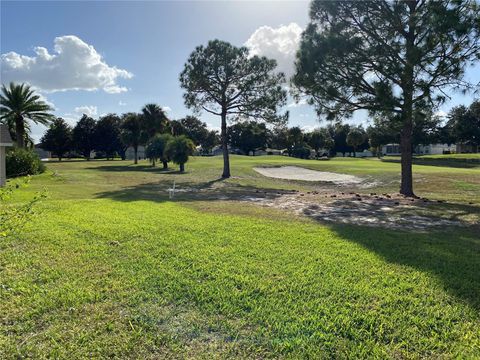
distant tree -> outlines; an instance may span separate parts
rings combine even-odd
[[[293,145],[289,148],[289,156],[305,159],[311,158],[310,157],[312,148],[305,142],[301,142]]]
[[[167,134],[157,134],[148,142],[145,150],[145,154],[147,158],[149,158],[152,163],[152,166],[155,167],[156,160],[161,161],[164,169],[168,169],[168,163],[170,159],[165,151],[167,143],[173,139],[173,135]]]
[[[202,148],[202,152],[206,154],[209,154],[215,146],[217,146],[220,142],[220,138],[218,132],[214,130],[210,130],[209,132],[208,130],[207,136],[202,140],[200,144]]]
[[[70,126],[61,118],[57,118],[52,122],[40,141],[41,147],[46,150],[52,152],[58,156],[59,161],[61,161],[65,154],[72,149],[72,130]]]
[[[476,0],[452,1],[426,1],[422,0],[400,1],[328,1],[314,0],[311,4],[310,15],[311,21],[302,35],[300,48],[297,54],[296,71],[293,82],[299,95],[307,96],[311,104],[315,105],[318,113],[332,119],[349,115],[356,110],[367,110],[372,114],[386,114],[390,120],[401,124],[400,138],[401,156],[401,180],[400,193],[407,196],[414,196],[412,174],[412,141],[415,112],[428,107],[432,108],[446,99],[446,89],[473,87],[464,80],[465,66],[480,57],[480,8]]]
[[[181,121],[177,120],[170,120],[168,126],[168,131],[174,136],[185,135],[186,131],[186,130],[182,124]]]
[[[125,146],[122,142],[120,136],[120,118],[115,114],[109,114],[102,117],[97,121],[95,129],[95,151],[104,153],[107,159],[113,159],[118,152],[121,156],[121,152],[124,151]]]
[[[418,145],[427,145],[437,143],[441,140],[440,133],[442,119],[431,111],[422,112],[415,115],[414,119],[412,133],[412,146],[414,147]]]
[[[358,147],[359,146],[364,143],[364,142],[367,137],[365,132],[362,127],[352,127],[348,133],[347,136],[346,141],[348,145],[352,146],[353,150],[354,157],[356,157],[356,151]]]
[[[180,169],[180,172],[184,172],[184,165],[188,160],[190,155],[192,155],[195,149],[194,143],[188,138],[184,135],[174,137],[169,141],[167,142],[165,150],[166,155],[175,163],[179,165]]]
[[[307,138],[307,144],[313,149],[314,149],[318,157],[320,149],[330,150],[334,147],[334,142],[330,134],[326,128],[322,128],[320,129],[316,129],[309,134]]]
[[[264,123],[258,123],[254,121],[245,121],[241,122],[238,122],[229,127],[228,131],[229,141],[230,145],[238,148],[243,152],[248,155],[250,151],[254,153],[256,149],[261,148],[265,148],[267,144],[267,135],[268,131]]]
[[[138,149],[139,145],[143,144],[145,140],[144,123],[143,118],[141,114],[133,113],[127,113],[122,115],[121,122],[121,129],[120,131],[122,143],[132,147],[134,151],[134,164],[138,164]]]
[[[18,147],[25,148],[25,140],[28,139],[28,132],[30,128],[28,123],[28,119],[37,124],[47,125],[54,120],[54,116],[50,113],[53,109],[41,99],[29,85],[25,84],[16,84],[11,82],[8,87],[2,85],[0,97],[0,121],[8,126],[11,133],[16,142]]]
[[[392,136],[391,132],[389,129],[382,126],[377,123],[373,125],[368,127],[366,131],[369,143],[373,153],[375,153],[378,157],[382,157],[382,146],[396,141],[395,136]]]
[[[148,140],[157,134],[165,132],[169,121],[164,110],[160,106],[156,104],[147,104],[142,108],[143,122],[144,126],[144,130]]]
[[[346,139],[348,134],[350,130],[350,125],[341,123],[332,124],[326,127],[334,141],[334,146],[332,150],[333,153],[342,153],[344,157],[347,152],[351,152],[353,151],[352,147],[348,145]]]
[[[288,129],[287,127],[282,125],[283,126],[275,126],[272,130],[269,135],[269,146],[272,148],[281,150],[284,149],[288,148],[289,145],[288,140]]]
[[[298,145],[304,142],[304,136],[303,132],[301,128],[297,126],[288,129],[287,134],[287,140],[289,147],[293,146]]]
[[[73,143],[72,144],[74,149],[81,153],[87,160],[90,160],[90,155],[95,146],[95,129],[96,123],[94,119],[84,114],[80,120],[79,120],[73,129],[72,134]]]
[[[187,116],[179,121],[183,127],[183,133],[195,143],[195,145],[200,145],[205,139],[208,135],[209,131],[208,132],[207,124],[194,116]]]
[[[288,112],[282,117],[277,116],[277,108],[285,104],[286,100],[286,91],[281,87],[286,77],[281,73],[274,73],[276,66],[276,61],[264,57],[250,56],[246,47],[236,47],[226,42],[218,40],[209,41],[208,46],[198,46],[190,56],[180,76],[181,87],[185,89],[184,97],[186,106],[198,111],[203,110],[221,117],[221,136],[224,164],[222,178],[230,177],[227,128],[227,117],[240,118],[250,118],[275,123],[284,122],[288,116]]]
[[[452,108],[448,115],[447,127],[452,138],[459,143],[466,143],[470,142],[476,146],[480,145],[480,100],[475,100],[468,108],[465,106],[459,106]]]

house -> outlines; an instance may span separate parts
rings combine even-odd
[[[278,149],[266,148],[265,151],[267,154],[268,155],[285,155],[283,154],[287,153],[287,149]]]
[[[381,150],[382,155],[386,156],[391,155],[399,155],[401,154],[400,149],[400,145],[398,144],[388,144],[382,146],[382,152]]]
[[[220,145],[213,147],[211,154],[214,156],[221,155],[223,154],[223,150],[221,145]],[[244,152],[237,148],[232,148],[229,144],[228,146],[228,151],[230,154],[245,155]]]
[[[40,144],[36,144],[34,147],[34,150],[35,152],[41,160],[47,160],[52,157],[52,156],[51,152],[46,150],[42,148]]]
[[[457,145],[453,144],[431,144],[427,145],[417,145],[414,149],[413,153],[417,155],[432,155],[453,153],[457,152]],[[388,144],[382,146],[382,152],[381,150],[382,155],[387,156],[397,156],[401,155],[400,146],[399,144]]]
[[[5,186],[6,180],[6,148],[13,146],[13,142],[10,135],[7,125],[0,124],[0,187]]]
[[[365,157],[372,157],[374,156],[372,152],[368,150],[364,149],[366,150],[364,150],[360,152],[356,152],[356,157],[364,158]]]
[[[131,147],[128,147],[125,153],[126,160],[134,160],[135,155],[134,148],[130,146]],[[139,160],[145,159],[145,146],[139,145],[137,151],[137,155]]]
[[[479,151],[479,146],[471,142],[468,142],[464,143],[456,144],[456,153],[478,153]]]
[[[444,154],[455,153],[456,151],[456,145],[454,144],[431,144],[429,145],[419,145],[416,147],[414,152],[419,155],[431,155]]]

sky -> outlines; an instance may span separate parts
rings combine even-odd
[[[177,119],[192,113],[184,104],[178,78],[189,55],[195,47],[214,39],[225,40],[237,46],[245,45],[255,54],[268,56],[277,60],[279,69],[289,75],[293,74],[293,64],[301,33],[308,22],[309,1],[78,1],[2,1],[0,3],[0,26],[1,82],[28,82],[38,90],[44,99],[54,107],[56,115],[64,118],[73,126],[84,113],[96,118],[108,113],[139,112],[144,104],[155,102],[166,109],[170,118]],[[284,110],[290,110],[289,126],[298,126],[310,130],[321,125],[311,106],[296,103],[290,98]],[[472,103],[472,95],[453,94],[451,99],[439,111],[447,112],[454,105]],[[214,115],[204,113],[199,116],[211,129],[219,129],[220,120]],[[480,66],[467,70],[467,79],[480,82]],[[32,136],[37,142],[45,130],[43,126],[32,126]],[[350,122],[367,124],[368,120],[365,114],[357,114]]]

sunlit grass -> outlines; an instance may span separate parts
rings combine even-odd
[[[305,161],[280,157],[232,157],[232,180],[216,182],[222,169],[219,158],[194,158],[186,164],[187,174],[166,173],[148,168],[145,162],[136,167],[127,162],[86,161],[49,164],[49,172],[33,178],[31,186],[18,192],[14,201],[22,201],[46,186],[50,197],[37,206],[38,215],[15,235],[0,241],[0,358],[269,358],[476,358],[480,356],[480,277],[480,240],[476,229],[446,228],[441,231],[424,233],[340,225],[327,226],[274,209],[195,196],[187,192],[169,202],[166,190],[174,180],[184,188],[218,183],[227,192],[231,188],[312,188],[316,185],[264,178],[252,170],[253,166],[277,166],[285,163],[381,179],[380,187],[394,190],[399,164],[375,160],[339,159],[324,161]],[[416,165],[418,191],[430,191],[432,197],[466,199],[465,191],[478,201],[478,168],[462,168]]]

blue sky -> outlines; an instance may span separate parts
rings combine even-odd
[[[66,118],[72,125],[85,111],[96,117],[111,112],[139,111],[144,104],[154,102],[168,108],[170,117],[178,118],[191,113],[184,105],[178,77],[188,56],[196,46],[216,38],[228,41],[235,45],[248,45],[254,51],[277,59],[280,69],[288,73],[293,70],[293,58],[300,33],[308,21],[308,1],[235,2],[231,1],[161,2],[98,1],[94,2],[13,2],[1,1],[1,29],[2,83],[13,79],[31,82],[37,85],[45,98],[55,106],[57,115]],[[319,124],[313,111],[308,105],[293,106],[290,101],[290,124],[310,128]],[[455,95],[442,109],[446,112],[453,105],[471,102],[472,96]],[[213,128],[219,127],[219,119],[203,113],[201,118]],[[468,71],[468,78],[480,82],[480,66]],[[44,130],[40,127],[33,127],[33,136],[38,140]],[[354,122],[364,121],[363,115],[356,115]]]

